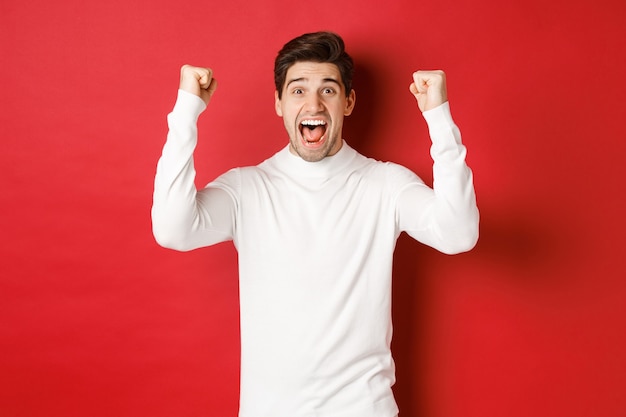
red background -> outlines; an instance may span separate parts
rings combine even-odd
[[[235,416],[237,407],[239,358],[236,253],[230,243],[182,254],[159,248],[151,237],[150,212],[153,176],[167,130],[165,117],[175,101],[179,67],[185,63],[212,66],[219,81],[218,92],[200,122],[201,141],[197,153],[199,186],[231,167],[257,163],[287,143],[281,120],[274,114],[272,67],[275,54],[285,41],[304,32],[328,29],[341,33],[356,61],[357,106],[344,136],[365,155],[403,163],[431,182],[428,140],[423,121],[408,90],[412,70],[441,68],[447,71],[452,111],[469,150],[482,217],[480,243],[472,252],[450,258],[402,236],[397,246],[394,284],[395,352],[398,368],[397,396],[402,416],[569,416],[626,416],[626,287],[624,261],[625,96],[626,4],[621,0],[345,1],[293,2],[269,0],[259,4],[249,1],[82,1],[4,0],[0,6],[1,85],[0,218],[0,416]]]

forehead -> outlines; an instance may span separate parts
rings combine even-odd
[[[294,81],[309,83],[331,81],[335,81],[343,87],[340,73],[338,68],[335,64],[329,63],[324,63],[305,61],[295,63],[287,69],[285,86]]]

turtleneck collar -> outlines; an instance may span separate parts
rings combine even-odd
[[[290,175],[306,178],[328,178],[340,171],[357,155],[356,151],[347,144],[344,139],[341,149],[335,155],[326,157],[320,161],[316,162],[309,162],[290,152],[288,145],[276,154],[276,161],[281,169]]]

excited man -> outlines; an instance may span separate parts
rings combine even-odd
[[[450,255],[472,249],[478,238],[478,217],[471,171],[467,166],[460,134],[450,115],[443,71],[415,71],[410,88],[429,127],[432,144],[434,190],[412,172],[398,164],[380,162],[360,155],[342,139],[343,118],[350,115],[357,99],[352,86],[353,63],[340,37],[327,31],[302,35],[285,44],[275,60],[275,110],[284,122],[290,144],[257,166],[232,169],[197,191],[192,155],[197,141],[196,122],[218,86],[211,69],[183,65],[177,101],[168,118],[170,131],[157,167],[152,214],[154,236],[161,246],[178,250],[189,250],[232,239],[239,255],[241,360],[240,417],[394,417],[398,412],[391,388],[396,378],[391,353],[391,277],[393,253],[400,232]]]

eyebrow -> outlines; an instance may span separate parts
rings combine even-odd
[[[295,79],[289,80],[285,86],[285,88],[289,87],[290,84],[297,82],[308,81],[308,78],[304,77],[300,77]],[[329,77],[323,79],[324,83],[328,82],[333,83],[340,87],[341,87],[341,83],[337,80],[333,78]]]

